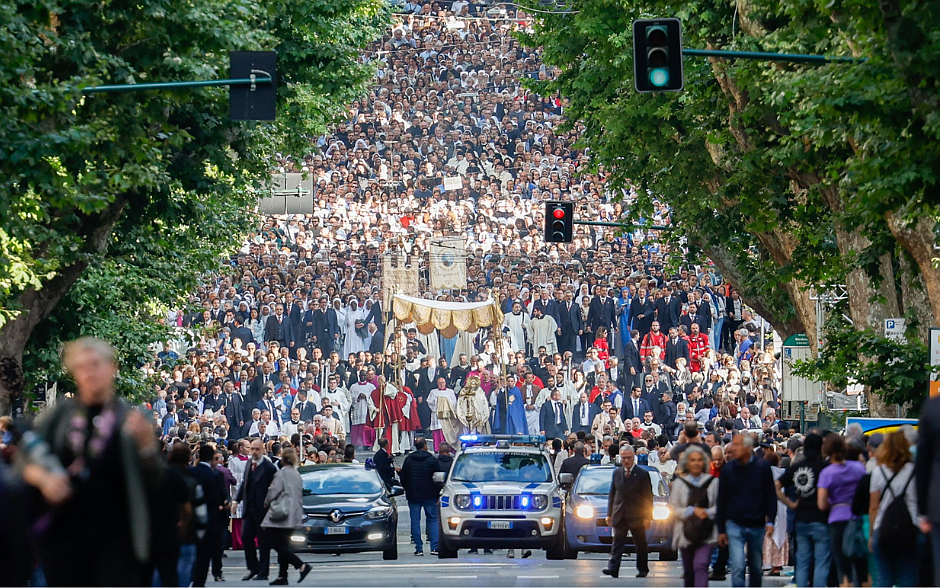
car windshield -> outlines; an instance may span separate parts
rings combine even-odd
[[[501,481],[512,482],[541,483],[552,481],[552,471],[546,459],[542,454],[525,453],[464,453],[457,458],[453,468],[451,480],[465,482],[497,482]]]
[[[339,468],[331,467],[307,472],[302,475],[304,495],[334,495],[338,494],[353,495],[367,495],[380,493],[382,489],[382,484],[375,472],[359,468]]]
[[[598,469],[584,468],[579,474],[576,481],[574,492],[580,495],[609,495],[613,472],[617,470],[610,468],[596,468]],[[653,491],[653,495],[657,497],[663,497],[667,496],[667,487],[661,475],[658,471],[648,471],[646,472],[650,475]]]

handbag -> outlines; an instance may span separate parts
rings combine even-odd
[[[708,518],[702,519],[693,516],[683,520],[683,534],[693,547],[698,547],[707,543],[712,534],[714,527],[714,521]],[[706,483],[701,486],[697,486],[680,477],[678,479],[685,483],[689,491],[688,502],[687,506],[704,508],[708,508],[709,502],[707,491],[710,485],[716,478],[712,477]]]
[[[842,553],[849,558],[858,559],[867,557],[869,553],[868,549],[868,545],[864,535],[864,519],[860,518],[856,518],[849,521],[845,529],[842,541]]]
[[[268,516],[272,522],[278,522],[286,520],[290,513],[286,493],[282,492],[269,504]]]

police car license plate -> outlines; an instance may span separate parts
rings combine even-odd
[[[325,532],[326,535],[344,535],[349,533],[349,527],[345,526],[338,526],[334,527],[326,527]]]
[[[510,521],[489,521],[486,526],[490,529],[507,530],[512,529],[513,523]]]

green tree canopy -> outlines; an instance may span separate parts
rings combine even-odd
[[[822,284],[845,284],[849,292],[848,313],[858,331],[881,328],[882,318],[911,316],[915,335],[923,339],[926,327],[940,320],[940,274],[932,262],[938,213],[937,180],[940,169],[940,130],[937,107],[940,96],[940,5],[924,0],[837,0],[828,4],[786,0],[693,1],[677,5],[662,1],[596,0],[572,3],[567,14],[539,14],[534,33],[521,36],[527,45],[544,47],[543,62],[558,69],[552,80],[530,84],[537,92],[562,94],[569,102],[569,121],[584,124],[581,145],[591,148],[592,164],[606,166],[616,184],[635,187],[639,198],[630,214],[642,217],[654,197],[671,205],[672,217],[690,244],[710,257],[742,295],[784,335],[817,332],[813,289]],[[685,57],[685,91],[671,94],[639,94],[634,91],[631,22],[637,18],[680,17],[685,47],[865,57],[860,65],[831,64],[821,66]]]
[[[0,6],[0,46],[7,58],[0,74],[0,106],[7,122],[0,129],[0,395],[0,413],[9,411],[9,396],[21,393],[25,383],[23,364],[40,371],[55,365],[59,341],[81,334],[100,334],[121,345],[130,364],[141,357],[147,343],[164,335],[155,320],[167,306],[181,306],[209,272],[216,270],[247,232],[259,185],[270,173],[274,149],[302,153],[310,137],[321,132],[369,82],[374,69],[360,60],[360,50],[382,33],[389,19],[383,0],[207,0],[199,2],[148,0],[132,3],[94,3],[81,0],[13,0]],[[81,88],[97,85],[227,78],[230,50],[276,50],[278,54],[278,119],[273,124],[229,121],[227,87],[82,96]]]

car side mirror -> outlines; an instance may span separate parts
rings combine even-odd
[[[573,474],[569,473],[559,473],[559,484],[564,487],[569,487],[573,484],[574,480]]]
[[[405,491],[403,487],[397,485],[393,485],[390,490],[389,493],[391,497],[395,497],[403,495]]]
[[[446,474],[443,472],[434,472],[432,476],[433,483],[444,484],[446,480]]]

